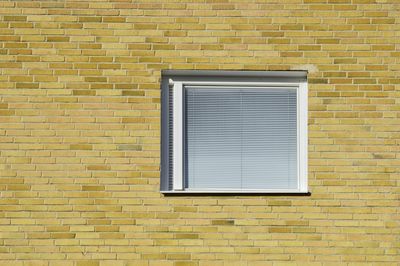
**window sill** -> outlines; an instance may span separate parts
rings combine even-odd
[[[263,190],[245,191],[241,190],[237,191],[229,190],[231,191],[193,191],[188,190],[184,191],[159,191],[166,196],[185,196],[183,195],[192,196],[205,196],[209,195],[216,196],[224,196],[241,195],[258,196],[256,195],[278,196],[311,196],[311,192],[307,191],[271,191]]]

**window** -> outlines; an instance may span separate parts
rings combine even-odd
[[[162,71],[162,101],[161,192],[166,193],[308,193],[307,182],[307,92],[306,71],[248,71]]]

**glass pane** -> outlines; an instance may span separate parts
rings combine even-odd
[[[297,189],[297,117],[296,110],[297,94],[295,89],[287,88],[256,88],[200,87],[191,86],[185,88],[185,187],[190,189],[207,190],[276,189]]]

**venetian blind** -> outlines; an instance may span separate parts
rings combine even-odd
[[[185,188],[197,190],[282,189],[297,189],[297,93],[295,88],[276,88],[213,86],[186,86],[184,101],[184,166]]]

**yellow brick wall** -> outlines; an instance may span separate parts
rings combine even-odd
[[[126,266],[285,265],[397,265],[399,259],[400,94],[400,50],[400,1],[396,0],[218,0],[167,1],[92,0],[88,1],[0,1],[0,265]],[[163,69],[284,70],[308,69],[309,73],[309,180],[312,196],[203,196],[165,197],[159,193],[160,95],[160,74]]]

